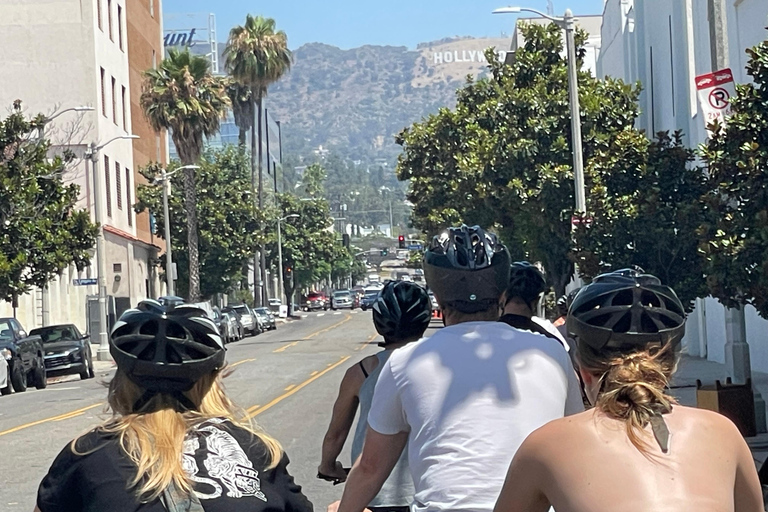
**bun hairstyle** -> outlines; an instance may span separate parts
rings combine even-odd
[[[568,331],[577,341],[577,353],[581,369],[600,377],[600,388],[595,406],[608,416],[625,422],[629,439],[640,451],[646,451],[646,445],[642,438],[644,428],[653,417],[670,411],[675,400],[664,392],[676,365],[679,343],[684,334],[685,318],[683,306],[672,289],[663,285],[655,276],[628,269],[599,276],[590,284],[581,289],[571,305],[567,320]]]
[[[643,438],[643,430],[654,415],[670,411],[676,400],[665,392],[670,378],[675,369],[678,353],[669,345],[663,348],[656,347],[625,352],[616,349],[609,352],[596,350],[585,343],[580,343],[577,350],[580,367],[593,375],[601,375],[599,393],[594,406],[610,417],[625,422],[628,437],[634,446],[644,452],[647,446]]]

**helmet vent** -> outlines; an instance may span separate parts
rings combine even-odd
[[[629,306],[633,304],[633,290],[629,289],[624,289],[615,294],[611,301],[611,305],[616,306]]]

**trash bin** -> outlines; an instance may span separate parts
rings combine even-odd
[[[718,380],[712,385],[703,386],[701,381],[697,379],[697,407],[717,412],[729,418],[737,427],[744,437],[753,437],[757,435],[754,398],[751,379],[748,379],[746,384],[733,384],[728,377],[724,385]]]

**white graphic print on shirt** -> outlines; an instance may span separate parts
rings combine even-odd
[[[212,420],[190,433],[184,444],[184,452],[182,458],[182,463],[185,471],[192,481],[213,486],[213,492],[206,494],[195,491],[200,499],[213,499],[222,496],[222,484],[227,490],[227,497],[238,498],[252,496],[266,502],[267,498],[260,488],[260,482],[257,471],[235,438],[227,432],[209,423],[221,423],[221,420]],[[210,478],[198,476],[199,468],[194,457],[195,452],[201,447],[198,436],[204,437],[207,449],[206,457],[203,462]]]

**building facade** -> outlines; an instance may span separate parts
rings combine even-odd
[[[636,125],[650,134],[660,131],[682,130],[686,144],[693,148],[707,139],[704,115],[698,102],[695,77],[715,71],[713,49],[716,45],[710,34],[724,29],[727,48],[719,58],[731,68],[736,84],[751,81],[745,70],[748,57],[745,50],[768,38],[768,3],[764,0],[725,0],[724,20],[719,22],[711,15],[708,0],[605,0],[602,30],[602,46],[597,65],[598,77],[611,76],[630,82],[640,82],[643,89],[639,100],[641,113]],[[725,310],[715,298],[698,299],[696,310],[689,316],[685,342],[689,353],[722,363],[726,362],[726,331]],[[752,369],[768,373],[768,322],[759,317],[754,309],[750,305],[746,309],[746,331]]]
[[[78,207],[91,211],[91,218],[95,222],[94,205],[97,199],[103,207],[107,291],[117,313],[151,294],[158,281],[152,267],[160,247],[148,237],[147,220],[134,214],[137,163],[133,155],[137,148],[141,159],[153,154],[146,146],[154,145],[155,137],[141,133],[143,144],[124,139],[136,129],[142,131],[133,106],[135,82],[129,60],[129,28],[136,29],[136,23],[128,24],[128,2],[133,13],[142,8],[160,14],[160,0],[42,0],[34,2],[4,2],[0,8],[0,41],[6,52],[0,77],[0,104],[7,109],[16,99],[20,99],[27,115],[42,113],[50,117],[69,108],[85,106],[93,108],[90,112],[66,112],[46,125],[46,135],[52,142],[52,152],[69,148],[82,158],[65,174],[65,181],[78,184],[80,188]],[[92,265],[80,273],[72,266],[50,283],[47,290],[36,290],[20,299],[16,313],[27,329],[46,323],[72,322],[89,331],[88,315],[89,297],[97,295],[97,286],[75,286],[73,279],[96,277],[95,253]],[[107,144],[97,154],[95,170],[100,176],[101,190],[94,190],[94,168],[84,156],[90,143]],[[10,304],[0,303],[0,315],[12,314]]]

